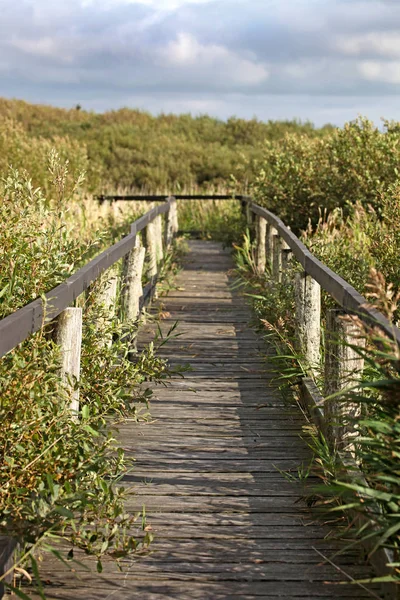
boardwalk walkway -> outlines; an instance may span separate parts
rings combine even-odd
[[[176,598],[181,600],[210,599],[284,599],[371,598],[366,592],[354,586],[329,585],[323,582],[344,579],[331,565],[324,564],[315,549],[330,557],[339,546],[337,542],[324,540],[332,528],[315,521],[302,500],[303,485],[289,483],[279,471],[294,470],[311,455],[300,435],[303,421],[299,409],[285,406],[279,393],[271,382],[271,365],[259,356],[267,348],[248,325],[250,314],[244,300],[230,289],[228,271],[232,266],[230,255],[216,243],[192,241],[184,270],[178,276],[178,288],[163,300],[165,313],[169,313],[162,326],[165,330],[178,319],[180,335],[164,347],[171,363],[190,363],[194,369],[182,379],[176,378],[168,388],[158,388],[152,408],[153,422],[141,425],[125,423],[121,429],[121,438],[126,449],[137,458],[137,469],[126,479],[134,483],[138,494],[130,500],[128,509],[140,508],[144,504],[155,538],[153,555],[129,563],[121,574],[110,567],[101,575],[81,573],[79,581],[53,562],[49,567],[50,584],[46,590],[49,598],[97,600],[115,600]],[[356,551],[334,560],[347,572],[357,577],[368,574]],[[151,338],[153,328],[149,325],[142,334]]]

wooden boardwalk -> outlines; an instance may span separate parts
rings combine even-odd
[[[217,243],[192,241],[184,269],[178,277],[178,288],[163,300],[165,316],[161,326],[165,330],[179,320],[178,335],[165,346],[165,354],[173,364],[191,363],[193,370],[165,387],[157,388],[152,408],[152,421],[142,425],[126,422],[119,432],[126,451],[137,459],[137,469],[125,479],[136,486],[137,495],[132,497],[127,508],[136,511],[144,504],[155,537],[152,554],[139,560],[125,561],[123,573],[108,565],[102,575],[81,573],[77,579],[55,562],[48,563],[48,598],[97,600],[160,599],[285,599],[371,598],[357,586],[328,584],[345,578],[329,564],[324,564],[318,552],[331,557],[339,547],[339,541],[325,541],[333,527],[317,522],[301,498],[304,492],[303,484],[289,483],[280,471],[296,470],[310,459],[310,452],[300,436],[303,419],[298,408],[286,406],[272,381],[272,365],[259,354],[268,353],[264,343],[248,325],[251,315],[243,298],[229,287],[228,270],[233,267],[230,255]],[[354,551],[334,560],[345,571],[355,577],[368,576],[371,572],[363,564],[359,553]],[[144,339],[151,339],[153,327],[149,325],[143,329]]]

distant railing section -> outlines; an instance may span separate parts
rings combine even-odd
[[[112,202],[119,201],[161,201],[165,200],[170,196],[164,195],[142,195],[134,194],[132,195],[99,195],[95,197],[99,202],[101,204],[106,201]],[[248,197],[241,195],[215,195],[199,194],[195,195],[185,194],[174,194],[174,198],[177,200],[230,200],[235,199],[242,200]]]

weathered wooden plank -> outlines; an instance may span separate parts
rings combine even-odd
[[[234,394],[228,394],[224,396],[217,394],[200,395],[173,389],[169,389],[158,395],[157,390],[153,390],[153,395],[151,407],[153,414],[160,408],[164,406],[169,406],[172,401],[178,406],[185,406],[190,407],[201,406],[206,408],[208,406],[216,408],[226,407],[231,409],[249,407],[247,408],[261,410],[264,412],[269,412],[272,418],[276,415],[295,417],[301,419],[298,406],[285,404],[282,400],[274,401],[262,401],[262,398],[255,398],[253,395],[246,401],[240,393]]]
[[[208,459],[177,459],[173,460],[169,457],[161,457],[157,456],[150,460],[150,457],[140,459],[140,467],[147,470],[149,474],[154,470],[158,471],[161,469],[172,469],[178,472],[192,471],[194,470],[204,472],[208,471],[216,473],[230,473],[234,472],[261,473],[287,471],[296,473],[299,466],[299,459],[276,459],[250,460],[246,459],[242,460],[227,460],[222,458]]]
[[[250,509],[252,514],[270,512],[291,512],[297,506],[298,498],[289,497],[283,494],[279,495],[279,501],[276,496],[258,497],[251,498],[247,496],[243,497],[225,496],[221,498],[211,496],[207,498],[200,496],[162,497],[149,495],[145,496],[135,497],[135,496],[127,498],[126,504],[127,510],[136,511],[145,504],[147,510],[154,512],[158,512],[166,510],[177,513],[194,512],[206,513],[211,512],[232,511],[240,513],[247,513]]]
[[[308,540],[300,540],[282,541],[261,538],[256,541],[251,539],[243,540],[238,545],[236,537],[229,538],[231,539],[210,541],[206,545],[200,540],[177,539],[171,540],[160,540],[155,551],[150,550],[156,557],[170,556],[175,558],[183,555],[186,561],[196,560],[200,556],[206,560],[221,552],[234,557],[244,557],[262,552],[262,556],[270,562],[295,563],[321,563],[321,557],[314,548],[310,548]],[[339,564],[345,564],[350,560],[362,565],[363,559],[355,547],[344,554],[338,554],[335,558]],[[342,547],[343,543],[332,541],[316,542],[316,548],[326,553],[329,558]]]
[[[117,195],[100,195],[95,198],[101,203],[105,201],[115,202],[116,201],[149,201],[153,202],[155,201],[164,202],[169,198],[165,195],[151,195],[137,194]],[[232,202],[243,199],[241,195],[236,196],[230,195],[211,195],[213,196],[202,194],[193,195],[181,194],[175,194],[172,199],[179,200],[189,200],[192,202],[198,200],[210,200],[214,201],[219,200],[232,200]]]
[[[233,410],[229,417],[231,422],[255,424],[262,428],[262,421],[267,421],[269,429],[286,429],[301,432],[298,423],[287,418],[277,419],[270,419],[268,415],[250,416],[234,414]],[[217,419],[222,420],[224,416],[220,413],[216,413],[215,418],[211,415],[201,411],[197,412],[195,410],[191,416],[188,412],[181,411],[178,415],[178,411],[175,415],[167,412],[163,413],[161,411],[153,418],[163,421],[167,428],[171,422],[177,422],[181,421],[187,424],[191,423],[194,424],[198,421],[199,423],[214,423]]]
[[[281,581],[278,588],[276,581],[268,581],[234,580],[230,578],[226,580],[201,581],[187,578],[169,578],[165,576],[157,577],[153,574],[151,579],[145,579],[142,574],[136,577],[128,573],[114,573],[112,579],[112,583],[104,577],[96,574],[82,574],[82,582],[75,578],[70,581],[67,589],[62,587],[63,577],[62,573],[58,581],[54,576],[51,586],[46,586],[46,592],[48,599],[105,600],[105,599],[132,600],[133,593],[147,600],[164,598],[186,600],[208,599],[217,600],[231,598],[247,599],[252,598],[260,598],[294,600],[314,598],[320,600],[327,600],[333,598],[358,598],[371,600],[371,595],[354,585],[346,585],[340,586],[322,582],[304,581],[300,587],[297,581]],[[33,600],[39,600],[40,596],[33,596]]]
[[[238,423],[236,427],[229,426],[223,429],[223,424],[216,426],[212,423],[199,423],[197,430],[195,423],[187,425],[183,424],[181,429],[179,429],[179,421],[170,423],[168,427],[172,440],[174,435],[184,438],[197,436],[206,440],[210,438],[217,438],[221,439],[230,438],[239,438],[250,441],[272,438],[274,439],[283,437],[284,439],[299,438],[299,434],[297,430],[285,432],[285,430],[269,430],[262,426],[262,422],[252,422]],[[139,424],[135,439],[140,439],[144,441],[151,435],[153,439],[165,440],[165,427],[163,421],[160,419],[147,424]],[[129,436],[129,440],[132,441],[132,432],[127,429],[124,435]],[[148,436],[146,432],[149,428],[153,428],[153,433]],[[279,443],[285,442],[280,440]]]
[[[131,480],[140,482],[144,480],[150,483],[163,482],[171,484],[178,483],[185,485],[195,483],[199,485],[213,484],[213,482],[223,485],[233,483],[236,485],[246,485],[247,489],[253,485],[261,484],[261,481],[267,488],[271,480],[270,474],[259,474],[256,479],[252,474],[242,472],[230,473],[209,473],[202,472],[180,473],[176,473],[172,470],[166,471],[153,471],[151,478],[148,478],[145,471],[136,468],[125,476]],[[287,481],[283,474],[277,472],[275,479],[282,483]],[[321,480],[312,476],[307,479],[311,484]]]
[[[210,384],[210,379],[195,377],[190,372],[185,375],[184,381],[180,378],[173,378],[168,385],[168,389],[184,390],[193,391],[197,389],[211,391],[215,392],[220,391],[226,391],[255,392],[257,399],[262,393],[266,394],[268,390],[274,389],[271,382],[266,377],[257,379],[249,380],[245,378],[241,378],[240,380],[229,377],[225,379],[220,378]],[[150,386],[153,390],[155,386]],[[270,401],[274,398],[270,396]],[[161,389],[159,387],[155,389]]]
[[[284,458],[285,459],[310,459],[310,453],[307,449],[303,449],[298,445],[291,447],[282,449],[257,447],[247,448],[235,448],[230,445],[226,448],[210,447],[202,449],[198,448],[191,448],[168,446],[163,445],[161,449],[159,444],[148,445],[145,449],[130,445],[124,444],[124,449],[128,457],[132,453],[144,460],[152,456],[155,461],[159,457],[171,460],[191,459],[195,460],[204,458],[209,460],[222,458],[225,460],[244,461],[249,460],[262,460],[267,459],[272,460]]]
[[[342,573],[334,570],[331,565],[325,565],[309,563],[297,564],[280,563],[277,561],[269,563],[261,559],[249,560],[242,562],[215,562],[207,561],[183,562],[167,561],[161,562],[155,555],[148,558],[144,558],[134,564],[130,561],[121,561],[122,568],[128,564],[130,568],[127,580],[140,580],[144,570],[149,578],[161,574],[165,577],[181,581],[247,581],[284,582],[296,581],[300,583],[309,581],[320,582],[330,581],[337,582],[341,581],[343,577]],[[346,571],[350,576],[360,579],[363,575],[363,567],[359,565],[353,565],[346,564]],[[84,575],[85,571],[80,571]]]
[[[165,437],[149,435],[142,435],[137,442],[128,446],[128,442],[125,442],[125,448],[129,447],[133,448],[136,446],[140,447],[145,446],[150,450],[160,448],[160,442],[164,440],[163,447],[167,452],[168,450],[188,452],[207,451],[219,451],[225,449],[233,449],[237,448],[250,451],[261,449],[267,449],[276,448],[276,442],[274,438],[269,437],[265,438],[249,437],[244,438],[236,437],[221,437],[195,438],[191,437],[183,440],[178,434],[176,439],[169,437],[167,443],[165,443]],[[304,448],[304,446],[295,435],[285,444],[285,448]],[[310,451],[306,454],[310,455]]]
[[[145,483],[137,483],[135,487],[135,496],[141,496],[182,497],[238,497],[247,499],[253,497],[261,498],[268,497],[279,497],[284,494],[287,498],[293,496],[298,499],[304,489],[301,485],[279,480],[275,480],[267,486],[264,481],[260,483],[254,482],[250,487],[247,485],[230,484],[222,485],[216,482],[212,485],[211,481],[202,487],[197,482],[190,485],[184,485],[179,481],[174,485],[161,483],[152,476],[150,485],[147,479]],[[126,479],[121,480],[125,483]]]
[[[246,546],[241,544],[228,548],[222,543],[212,551],[198,551],[199,547],[192,543],[189,547],[178,551],[172,546],[159,548],[151,554],[150,560],[146,560],[139,564],[137,568],[145,568],[150,562],[161,570],[165,568],[165,565],[182,564],[186,563],[188,569],[195,564],[225,564],[229,569],[229,565],[241,564],[242,566],[255,564],[267,566],[264,572],[266,576],[271,569],[275,570],[283,565],[290,565],[292,571],[301,568],[307,573],[311,564],[316,570],[322,561],[320,555],[309,549],[304,549],[300,552],[287,550],[279,551],[274,548],[269,550],[263,547]],[[335,556],[335,562],[349,573],[355,565],[363,565],[358,552],[354,552],[343,558]],[[200,542],[199,546],[203,548],[209,548],[209,545]],[[327,570],[332,571],[329,566]]]
[[[315,547],[322,549],[318,542],[326,530],[320,526],[280,526],[273,527],[269,524],[262,525],[250,524],[241,526],[229,525],[208,526],[187,524],[182,518],[183,514],[169,513],[171,520],[160,523],[155,523],[155,518],[153,514],[150,519],[152,530],[156,537],[153,547],[156,552],[160,539],[162,544],[168,541],[174,544],[181,540],[192,541],[208,540],[203,543],[207,546],[212,541],[219,541],[224,544],[228,540],[237,539],[237,545],[250,538],[257,544],[260,539],[269,540],[276,549],[289,547],[287,540],[290,540],[291,548],[296,547],[296,543],[301,542],[300,550]],[[201,513],[194,513],[198,520]],[[343,548],[343,544],[337,544],[337,548]],[[256,518],[260,517],[262,513],[257,513]],[[286,545],[281,541],[286,539]],[[326,550],[330,547],[324,546]]]
[[[251,420],[268,420],[268,428],[271,421],[271,427],[279,426],[280,421],[286,428],[290,423],[295,427],[299,428],[301,420],[292,418],[289,414],[285,414],[279,407],[268,410],[261,408],[244,407],[240,406],[231,408],[224,406],[219,408],[211,406],[203,407],[201,403],[194,407],[181,405],[174,410],[166,405],[159,405],[153,414],[155,418],[165,417],[170,419],[175,415],[177,420],[187,418],[191,419],[204,418],[211,420],[215,420],[226,419],[232,422],[236,419]]]
[[[221,418],[221,415],[228,417],[240,416],[241,417],[257,419],[261,416],[278,419],[285,421],[301,421],[301,414],[298,410],[298,418],[294,419],[289,415],[289,411],[285,411],[284,405],[271,405],[267,402],[267,406],[261,401],[258,405],[254,406],[241,405],[230,408],[226,406],[217,406],[203,405],[201,400],[196,401],[200,408],[190,407],[181,406],[177,407],[169,405],[154,404],[153,414],[157,415],[177,412],[181,416],[187,415],[188,416],[209,415],[214,418]],[[197,396],[192,396],[191,399],[193,401],[198,399]]]

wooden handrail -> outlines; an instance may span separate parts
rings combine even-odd
[[[170,198],[164,195],[123,195],[98,196],[99,200],[140,200],[163,201],[163,203],[151,210],[132,224],[130,234],[100,254],[80,269],[63,283],[45,294],[45,301],[37,299],[20,309],[0,321],[0,357],[3,356],[30,335],[55,318],[81,294],[104,271],[125,255],[134,247],[136,235],[158,216],[169,212]],[[246,203],[253,214],[263,218],[274,228],[289,247],[307,274],[311,276],[346,311],[357,314],[361,319],[380,328],[383,332],[400,345],[400,330],[391,323],[377,310],[369,306],[366,299],[352,286],[313,255],[310,251],[284,223],[281,219],[268,210],[254,203],[251,197],[243,195],[181,195],[173,196],[174,199],[191,200],[211,200],[234,199]]]
[[[95,197],[100,203],[107,201],[113,202],[114,201],[157,201],[161,202],[167,200],[169,196],[167,195],[151,195],[129,194],[127,195],[99,195]],[[174,198],[177,200],[234,200],[232,199],[241,200],[246,197],[240,195],[215,195],[199,194],[195,195],[185,194],[174,194]]]
[[[378,326],[383,332],[400,345],[400,330],[381,313],[369,305],[366,299],[351,285],[313,255],[310,251],[289,228],[285,225],[281,219],[266,209],[250,201],[250,210],[255,214],[265,219],[278,233],[287,244],[306,273],[312,277],[345,311],[356,314],[370,325]]]
[[[135,245],[136,235],[158,216],[167,213],[170,209],[172,198],[163,204],[154,208],[133,223],[129,234],[121,240],[104,251],[81,268],[64,282],[45,294],[45,300],[39,298],[11,314],[0,321],[0,358],[40,329],[43,325],[53,320],[75,301],[77,297],[85,291],[99,276],[103,272],[128,253]]]

